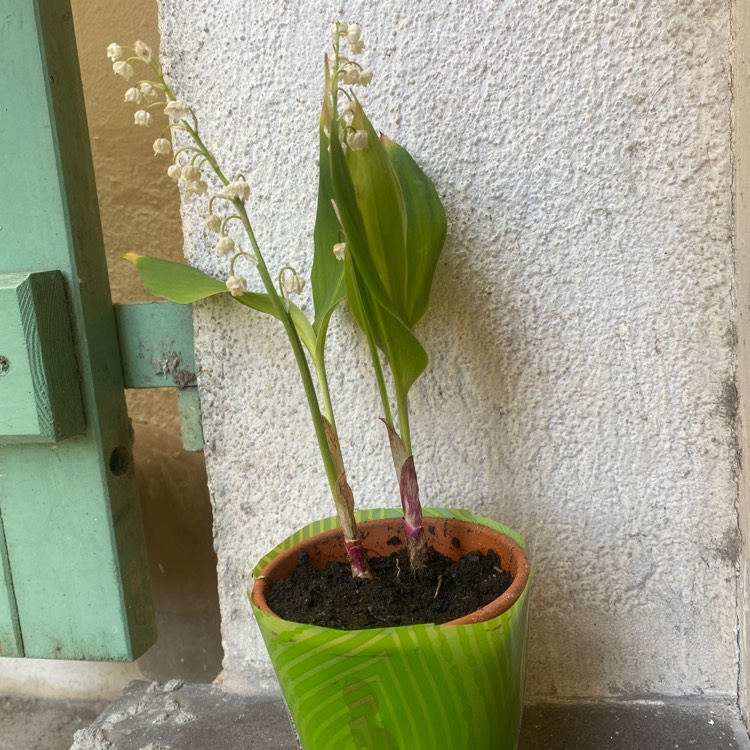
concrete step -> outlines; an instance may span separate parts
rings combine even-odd
[[[135,681],[87,727],[72,734],[102,704],[68,701],[48,701],[0,696],[0,750],[176,750],[298,750],[280,695],[249,696],[227,693],[219,686],[183,683],[177,680],[163,684]],[[697,700],[688,702],[532,704],[526,707],[519,750],[750,750],[750,739],[734,708]]]
[[[53,699],[0,694],[0,750],[69,750],[75,732],[88,726],[94,722],[107,705],[107,701]]]

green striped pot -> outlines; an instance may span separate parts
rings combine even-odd
[[[531,571],[522,536],[496,522],[459,509],[425,509],[424,525],[431,542],[446,555],[452,549],[454,558],[471,550],[475,538],[489,528],[505,539],[506,551],[501,553],[502,563],[516,573],[515,591],[506,592],[501,614],[494,614],[491,605],[470,617],[471,624],[420,625],[345,631],[284,621],[269,611],[263,600],[268,564],[280,557],[275,566],[291,561],[285,570],[290,573],[302,545],[315,562],[317,542],[338,526],[335,517],[319,521],[295,533],[262,558],[253,571],[252,607],[304,750],[514,750],[521,720],[526,653],[526,639]],[[400,532],[400,512],[388,509],[360,511],[357,515],[367,549],[383,525],[387,525],[384,538]],[[441,549],[439,536],[448,534],[448,550]],[[342,542],[333,542],[340,547],[339,559],[345,559]],[[275,571],[267,577],[284,577]],[[338,540],[341,534],[328,534]]]

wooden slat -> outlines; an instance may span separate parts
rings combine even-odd
[[[0,656],[23,656],[23,648],[15,601],[15,596],[5,542],[2,520],[0,517]]]
[[[23,274],[0,275],[0,318],[3,322],[0,332],[0,351],[3,357],[4,374],[0,378],[0,444],[12,442],[55,442],[84,431],[85,426],[63,277],[58,271]]]
[[[115,305],[115,314],[125,387],[134,389],[168,387],[177,387],[183,446],[187,451],[198,452],[203,450],[202,424],[195,363],[191,305],[163,301],[143,303]]]
[[[137,389],[176,386],[180,389],[195,385],[196,377],[192,321],[192,306],[170,302],[148,302],[135,304],[115,304],[115,314],[125,387]]]

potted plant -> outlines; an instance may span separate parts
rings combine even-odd
[[[130,81],[138,64],[147,66],[152,75],[127,89],[125,99],[140,106],[133,117],[137,125],[150,126],[153,108],[164,108],[173,138],[158,137],[154,153],[172,157],[167,173],[189,193],[207,196],[206,228],[216,235],[215,252],[227,258],[227,275],[222,281],[189,266],[129,253],[150,292],[184,304],[224,293],[251,309],[275,317],[285,331],[298,367],[337,516],[309,525],[275,547],[255,567],[252,606],[304,748],[434,749],[515,747],[521,718],[530,568],[525,542],[515,531],[464,510],[421,507],[411,439],[407,393],[427,366],[427,354],[413,330],[426,311],[434,273],[446,234],[446,215],[434,186],[405,149],[373,129],[356,92],[373,77],[356,59],[364,48],[360,26],[336,20],[332,28],[332,53],[325,58],[325,87],[319,126],[320,169],[311,281],[314,316],[311,321],[294,301],[305,285],[296,268],[269,265],[255,237],[248,207],[250,188],[242,175],[224,171],[202,138],[195,112],[168,84],[150,48],[139,40],[131,49],[112,44],[107,48],[115,73]],[[326,370],[326,338],[333,313],[345,300],[363,336],[380,396],[381,417],[397,480],[402,508],[355,512],[354,496],[347,479]],[[458,603],[468,591],[471,603]]]

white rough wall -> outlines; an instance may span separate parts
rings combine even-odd
[[[162,47],[173,84],[200,114],[205,139],[228,169],[245,173],[254,193],[249,205],[261,246],[275,268],[287,262],[309,272],[316,193],[317,128],[329,21],[336,15],[362,23],[375,80],[362,97],[373,124],[406,146],[437,184],[451,226],[428,315],[419,329],[432,363],[412,392],[416,460],[425,502],[469,507],[522,530],[537,550],[528,686],[532,698],[701,694],[732,697],[737,691],[735,613],[737,548],[735,410],[731,222],[731,108],[729,0],[474,2],[382,0],[378,3],[161,0]],[[203,304],[195,315],[208,464],[213,495],[228,682],[246,690],[271,683],[271,673],[245,597],[245,579],[257,558],[291,531],[332,511],[293,362],[279,326],[228,301]],[[361,341],[345,313],[335,319],[331,352],[332,386],[352,483],[360,506],[398,505],[374,387]],[[187,258],[206,269],[227,275],[201,225],[206,200],[192,196],[183,202]]]

